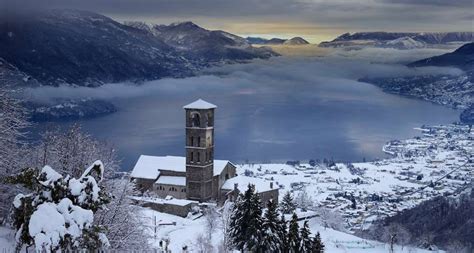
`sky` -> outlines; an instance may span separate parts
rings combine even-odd
[[[258,36],[267,38],[276,37],[289,38],[295,36],[301,36],[314,43],[332,39],[345,32],[369,31],[443,32],[448,31],[474,31],[474,0],[317,0],[168,0],[0,0],[0,8],[7,12],[26,9],[34,10],[44,8],[67,8],[88,10],[100,13],[121,21],[128,21],[133,20],[164,24],[181,21],[192,21],[208,29],[220,29],[243,36]]]

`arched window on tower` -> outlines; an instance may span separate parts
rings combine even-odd
[[[196,112],[191,114],[191,126],[194,127],[200,127],[200,117],[199,113]]]

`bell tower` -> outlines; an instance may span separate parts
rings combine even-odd
[[[183,107],[185,109],[186,123],[186,189],[187,199],[196,200],[201,202],[208,201],[212,198],[213,190],[212,184],[213,176],[214,138],[214,111],[217,106],[200,99]]]

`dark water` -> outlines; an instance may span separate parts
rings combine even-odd
[[[216,71],[219,75],[210,75],[178,80],[163,80],[152,82],[140,87],[114,86],[105,90],[99,97],[109,97],[119,107],[119,112],[104,117],[79,121],[88,132],[115,145],[122,157],[125,170],[130,169],[141,154],[156,155],[184,155],[184,112],[182,106],[200,97],[217,105],[215,122],[216,158],[239,162],[247,160],[261,162],[331,158],[344,161],[360,161],[364,158],[373,159],[385,157],[381,150],[383,144],[390,140],[411,137],[419,133],[412,128],[425,124],[451,123],[459,118],[457,111],[423,101],[387,94],[372,85],[353,81],[358,77],[353,71],[349,73],[340,69],[336,64],[321,71],[321,62],[279,62],[268,64],[258,64],[232,67]],[[366,75],[363,70],[359,75]]]

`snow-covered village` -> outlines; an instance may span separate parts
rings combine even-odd
[[[66,1],[0,0],[0,253],[23,252],[286,253],[474,253],[474,38],[472,1],[376,0],[365,1],[241,0],[168,1],[164,0],[72,0]]]

